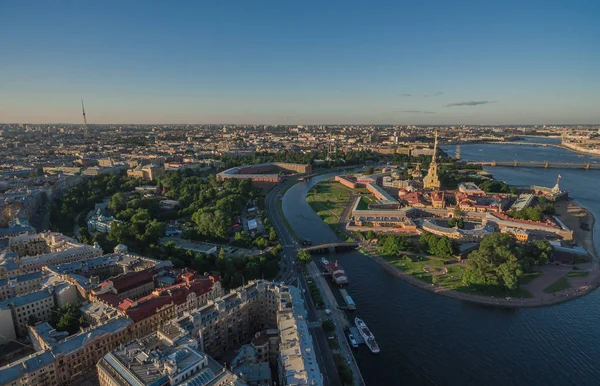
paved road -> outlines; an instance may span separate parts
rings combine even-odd
[[[319,323],[313,323],[319,321],[316,308],[307,290],[308,286],[304,277],[298,270],[295,263],[298,245],[287,229],[277,210],[278,197],[281,191],[292,182],[291,179],[288,183],[276,187],[269,192],[265,200],[265,207],[269,220],[279,236],[280,242],[283,248],[283,256],[281,260],[281,268],[276,280],[290,283],[297,281],[298,286],[302,291],[305,303],[308,313],[308,318],[307,322],[318,326],[309,329],[313,336],[313,341],[315,345],[318,363],[324,378],[324,385],[341,385],[336,366],[324,332]]]
[[[276,231],[279,237],[280,242],[283,248],[283,256],[281,260],[281,267],[279,275],[276,277],[276,281],[280,281],[289,282],[295,278],[294,268],[295,266],[295,259],[298,245],[287,229],[277,210],[277,203],[279,199],[280,192],[288,185],[286,184],[273,188],[268,194],[265,201],[266,210],[269,220]],[[292,182],[291,179],[288,184]]]
[[[342,384],[338,374],[333,355],[329,346],[327,338],[322,328],[318,312],[309,293],[306,278],[299,271],[298,276],[299,287],[302,289],[304,300],[308,310],[308,322],[318,322],[316,327],[310,329],[313,335],[313,340],[319,354],[319,362],[324,379],[324,385],[340,385]]]
[[[360,371],[356,362],[351,348],[345,335],[344,327],[352,325],[348,320],[344,312],[339,309],[338,303],[325,277],[321,273],[315,262],[311,262],[308,266],[308,270],[310,275],[319,286],[321,290],[326,307],[332,311],[333,315],[332,321],[333,319],[341,353],[346,359],[348,365],[351,369],[354,375],[354,385],[360,386],[364,385],[364,381],[360,375]]]

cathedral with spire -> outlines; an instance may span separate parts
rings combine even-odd
[[[438,135],[436,130],[435,134],[434,149],[432,160],[429,166],[429,169],[427,174],[423,180],[423,187],[426,189],[430,189],[435,190],[440,189],[441,184],[438,176],[437,163],[437,149],[438,145],[437,141]]]

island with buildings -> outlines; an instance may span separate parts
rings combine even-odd
[[[595,268],[596,254],[593,244],[593,215],[569,201],[567,192],[560,189],[560,175],[553,187],[531,186],[510,187],[477,170],[461,169],[460,163],[445,167],[444,176],[440,172],[436,137],[431,161],[425,175],[419,163],[404,166],[384,165],[380,170],[369,166],[369,173],[339,175],[314,187],[306,199],[327,223],[332,217],[328,212],[338,209],[339,216],[330,224],[342,239],[361,241],[361,251],[379,262],[392,272],[423,288],[446,295],[477,302],[511,306],[538,306],[564,301],[586,293],[597,287],[599,274]],[[463,180],[454,188],[444,189],[440,180],[457,171]],[[325,211],[320,208],[335,201],[338,207],[330,206]],[[346,200],[339,200],[345,189]]]

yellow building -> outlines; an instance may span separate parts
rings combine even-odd
[[[440,189],[441,184],[438,177],[436,157],[437,155],[437,131],[435,134],[434,151],[431,162],[429,168],[428,173],[423,180],[424,188],[427,189],[436,189],[434,190]]]

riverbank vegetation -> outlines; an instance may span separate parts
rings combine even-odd
[[[559,279],[555,282],[549,286],[544,289],[543,292],[548,293],[548,294],[563,291],[563,290],[571,288],[571,287],[568,281],[565,277]]]
[[[510,235],[499,233],[494,233],[485,237],[481,242],[479,248],[469,254],[468,266],[463,275],[463,283],[470,286],[483,288],[498,287],[503,289],[512,290],[519,288],[519,280],[525,272],[531,272],[535,266],[543,265],[548,262],[552,251],[552,246],[546,241],[535,241],[523,244],[519,243]]]
[[[458,252],[458,245],[455,241],[451,240],[446,236],[438,237],[429,233],[423,233],[419,239],[419,243],[422,251],[429,254],[437,257],[450,259],[454,257]]]
[[[520,210],[512,210],[508,212],[508,216],[518,219],[534,221],[543,221],[546,216],[553,215],[557,212],[556,211],[554,204],[543,197],[537,197],[537,204],[534,206],[524,208]]]
[[[538,277],[542,272],[534,271],[534,267],[545,264],[551,256],[552,248],[548,242],[539,241],[523,244],[519,243],[510,235],[495,233],[484,238],[477,250],[471,252],[466,263],[460,263],[453,259],[457,252],[457,245],[451,240],[424,233],[418,240],[402,235],[383,235],[378,241],[379,252],[383,258],[404,272],[422,281],[447,289],[469,294],[503,297],[507,296],[528,298],[533,296],[520,286]]]

